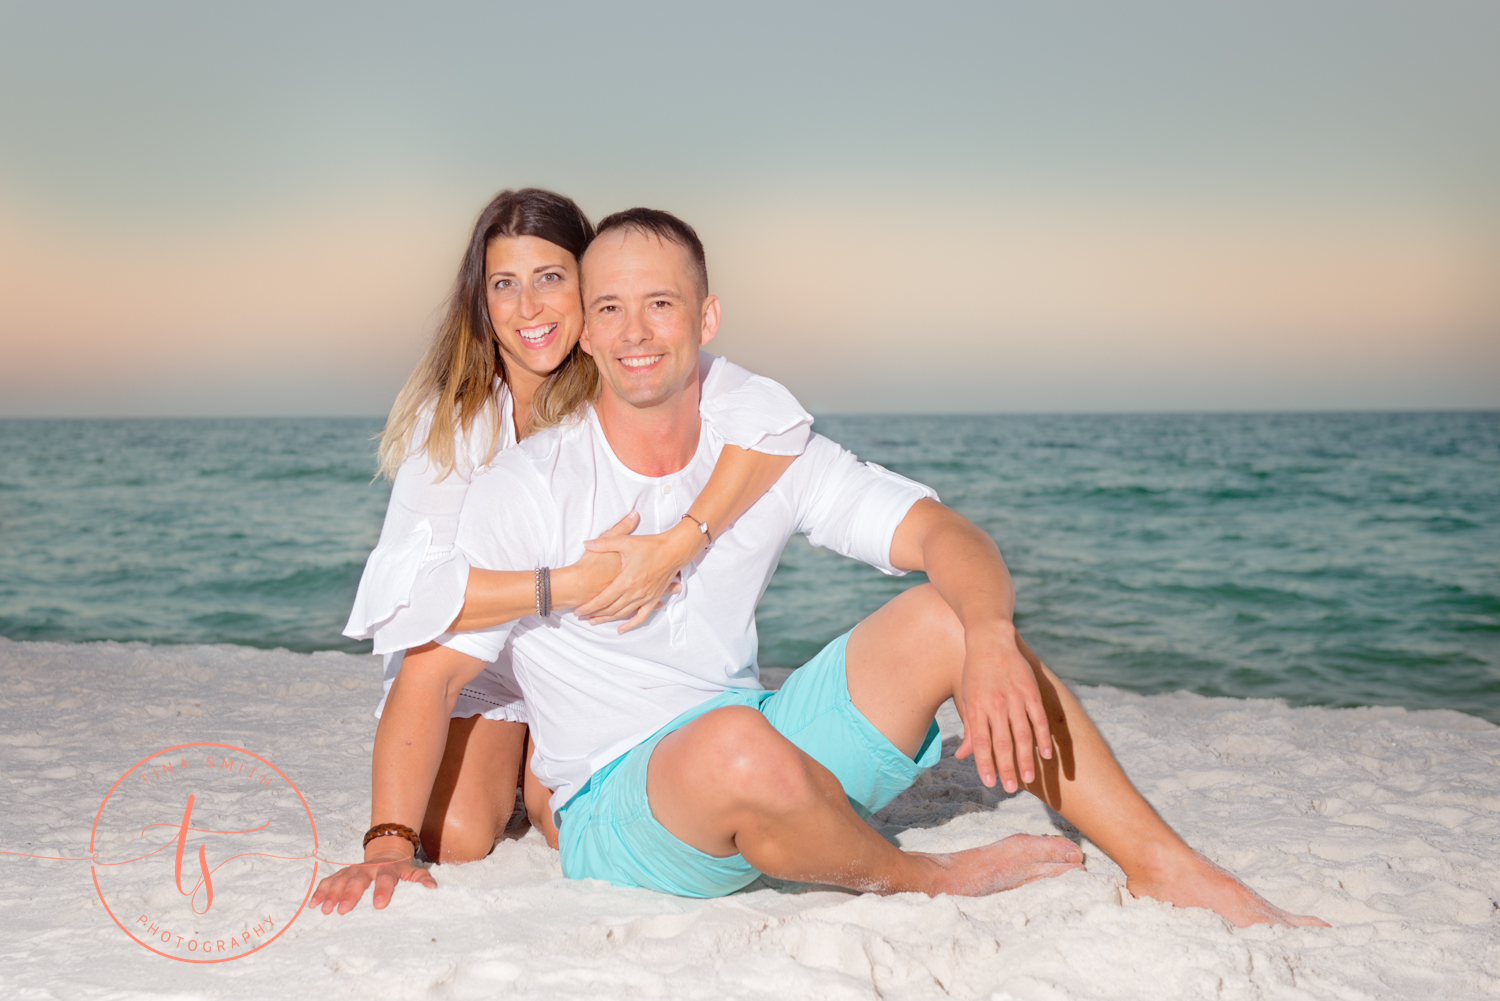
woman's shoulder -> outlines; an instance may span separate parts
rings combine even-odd
[[[778,455],[798,455],[805,449],[813,419],[786,388],[773,380],[753,373],[723,358],[711,360],[701,385],[700,413],[728,444]],[[703,357],[713,358],[703,353],[700,359],[700,372]]]
[[[755,374],[723,357],[700,350],[700,388],[703,396],[720,395],[742,388]]]
[[[502,380],[497,379],[494,392],[466,427],[456,419],[450,432],[453,444],[454,472],[467,477],[488,465],[498,453],[514,445],[516,441],[511,413],[509,390]],[[431,440],[438,401],[430,399],[419,406],[407,445],[407,463],[428,464],[428,445]]]

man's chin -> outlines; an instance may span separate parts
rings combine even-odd
[[[611,385],[612,395],[621,403],[637,409],[648,409],[666,402],[672,395],[668,392],[662,391],[659,387],[645,388],[637,386],[631,387],[619,387]]]
[[[633,407],[647,408],[661,404],[672,396],[673,385],[671,380],[664,377],[662,373],[654,373],[647,377],[632,377],[628,376],[612,378],[606,375],[603,380],[606,386],[619,401]]]

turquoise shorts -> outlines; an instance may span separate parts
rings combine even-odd
[[[761,712],[780,734],[836,775],[855,810],[865,816],[883,807],[938,761],[941,751],[940,733],[934,721],[914,761],[889,742],[851,703],[845,672],[846,632],[791,675],[779,691],[728,690],[678,716],[639,745],[596,772],[558,813],[562,869],[566,877],[603,879],[620,886],[641,887],[688,897],[713,897],[728,894],[753,882],[760,874],[740,855],[712,857],[678,840],[654,818],[647,798],[647,773],[650,756],[662,738],[704,713],[726,706],[750,706]]]

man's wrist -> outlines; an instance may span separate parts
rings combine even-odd
[[[993,617],[977,623],[965,623],[965,632],[966,642],[970,645],[996,645],[1013,649],[1018,647],[1018,633],[1013,621],[1009,618]]]

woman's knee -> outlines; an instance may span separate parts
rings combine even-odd
[[[430,859],[442,864],[460,864],[484,859],[492,851],[497,834],[494,818],[470,817],[451,813],[445,817],[440,825],[424,825],[421,836],[424,851]]]

